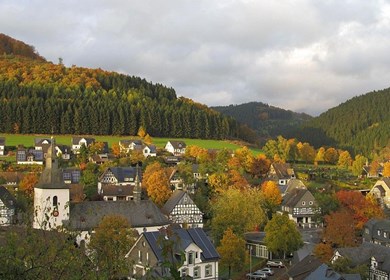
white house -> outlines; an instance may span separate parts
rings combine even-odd
[[[0,137],[0,156],[3,156],[5,153],[5,137]]]
[[[16,200],[6,188],[2,186],[0,186],[0,226],[13,224],[15,215]]]
[[[80,137],[72,137],[72,148],[71,148],[74,154],[78,154],[81,147],[83,144],[86,148],[87,147],[93,143],[95,142],[95,140],[94,138]]]
[[[169,140],[165,146],[165,150],[171,153],[176,156],[183,155],[185,154],[186,148],[186,143],[183,141],[174,141],[170,140],[170,142]]]

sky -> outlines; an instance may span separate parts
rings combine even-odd
[[[0,0],[0,32],[33,46],[46,59],[55,63],[61,58],[66,66],[76,65],[81,67],[96,68],[142,77],[151,82],[174,88],[178,96],[184,96],[209,106],[221,106],[251,102],[259,102],[315,116],[355,96],[390,87],[390,1],[378,0],[311,0],[163,0],[46,0]]]

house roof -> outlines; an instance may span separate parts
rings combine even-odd
[[[356,266],[356,265],[367,264],[370,262],[370,257],[376,257],[381,258],[386,255],[386,261],[382,264],[382,269],[390,273],[390,248],[377,244],[366,242],[364,242],[358,247],[339,248],[335,250],[343,257],[350,259],[352,264]]]
[[[72,184],[76,184],[80,182],[81,175],[81,171],[80,169],[72,168],[68,168],[63,170],[63,180],[70,180]]]
[[[177,238],[175,244],[177,246],[176,250],[183,251],[192,243],[198,246],[202,251],[200,256],[202,261],[209,261],[219,259],[220,257],[214,246],[202,228],[197,228],[185,229],[179,228],[173,230],[174,234],[170,238]],[[148,243],[159,261],[163,261],[162,248],[159,241],[163,237],[163,233],[159,231],[154,231],[152,232],[144,232],[143,234]]]
[[[137,167],[133,167],[129,166],[130,167],[108,167],[104,173],[100,176],[100,181],[104,176],[107,171],[111,171],[115,177],[119,182],[125,182],[125,178],[132,178],[135,180],[137,169]],[[140,181],[142,181],[142,172],[141,168],[138,168],[138,176]]]
[[[151,200],[143,200],[138,202],[132,201],[88,201],[77,203],[71,203],[70,208],[70,212],[69,227],[74,230],[91,230],[98,226],[103,217],[107,215],[120,215],[124,216],[132,227],[147,227],[168,225],[169,223],[168,219],[164,216],[156,205]]]
[[[16,203],[16,199],[13,196],[4,186],[0,186],[0,199],[4,204],[7,208],[15,208]]]
[[[171,196],[162,208],[161,211],[165,214],[167,215],[171,213],[174,208],[179,202],[186,194],[187,193],[181,190],[175,190]]]
[[[257,244],[264,244],[265,232],[247,232],[245,233],[244,234],[244,238],[246,242]]]
[[[390,231],[390,220],[388,219],[370,219],[365,225],[364,227],[369,229],[369,233],[367,234],[364,230],[364,234],[363,232],[364,237],[367,237],[386,242],[387,243],[390,241],[389,238],[385,238],[382,234],[383,232],[387,232],[389,235]],[[378,230],[380,230],[381,234],[378,234]]]
[[[87,145],[88,145],[94,142],[95,140],[94,138],[86,137],[72,137],[72,144],[74,145],[78,145],[80,141],[80,140],[85,139],[87,143]]]
[[[309,275],[305,280],[344,280],[344,279],[340,274],[336,272],[327,265],[326,264],[322,264],[315,270],[311,273]]]
[[[25,175],[21,172],[0,172],[0,177],[4,178],[8,183],[13,182],[19,183],[23,178],[24,176]]]
[[[133,195],[134,186],[132,185],[116,186],[118,185],[108,185],[104,184],[103,186],[102,184],[102,195],[105,196],[129,196]]]
[[[135,144],[133,145],[138,145],[142,146],[142,141],[137,139],[122,139],[124,140],[119,140],[120,144],[128,146],[133,143]]]
[[[176,140],[174,141],[171,140],[169,141],[174,148],[175,149],[179,149],[186,148],[186,143],[183,141],[178,141]]]
[[[293,191],[295,189],[307,189],[305,185],[301,180],[297,179],[291,179],[287,182],[286,186],[285,193]]]
[[[51,139],[49,138],[35,138],[34,141],[35,146],[50,145],[51,143]]]
[[[289,163],[273,163],[272,165],[275,171],[276,177],[280,179],[286,178],[286,179],[291,177],[292,174],[294,174],[293,170],[290,165]]]
[[[301,261],[291,267],[287,272],[289,276],[295,280],[301,280],[306,279],[307,276],[312,272],[318,268],[322,263],[320,260],[313,255],[309,255],[306,257]]]
[[[290,207],[292,207],[296,206],[298,202],[302,199],[304,195],[308,192],[311,194],[309,190],[305,189],[294,189],[294,190],[286,194],[283,199],[282,204],[282,205]],[[316,203],[314,200],[313,203],[312,207],[316,207]]]
[[[390,177],[383,177],[383,178],[379,180],[375,183],[374,187],[377,187],[377,189],[380,185],[381,187],[383,182],[387,187],[389,190],[390,188]]]

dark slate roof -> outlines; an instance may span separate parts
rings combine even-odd
[[[220,257],[214,246],[211,242],[202,228],[198,228],[184,229],[180,228],[172,230],[174,233],[171,238],[177,238],[175,240],[176,250],[181,251],[185,250],[191,243],[195,243],[202,251],[201,256],[201,260],[204,262],[219,259]],[[155,231],[153,232],[144,232],[143,234],[148,243],[159,261],[163,261],[163,257],[161,253],[162,248],[159,244],[158,240],[162,240],[161,239],[163,233],[159,231]]]
[[[41,150],[40,150],[31,149],[27,152],[34,155],[34,160],[37,161],[43,161],[44,159],[44,152]]]
[[[135,167],[130,167],[132,166],[128,167],[110,167],[106,169],[109,170],[114,174],[114,175],[116,179],[120,182],[124,182],[125,180],[125,178],[133,178],[133,182],[135,180],[137,168]],[[140,181],[142,181],[142,172],[141,168],[138,168],[138,176]],[[105,172],[104,172],[101,177],[103,177]]]
[[[82,137],[72,137],[72,144],[77,145],[78,145],[81,139],[85,139],[87,143],[87,145],[88,145],[94,142],[95,140],[94,138]]]
[[[283,199],[282,205],[290,207],[293,207],[297,205],[297,204],[307,192],[310,192],[306,189],[294,189],[293,191],[286,194]]]
[[[178,140],[172,141],[173,140],[169,141],[171,144],[175,149],[179,149],[186,148],[186,143],[183,141],[176,141]]]
[[[63,177],[64,181],[66,180],[70,180],[71,182],[71,184],[78,184],[80,181],[81,175],[81,171],[80,169],[68,168],[63,170]]]
[[[162,208],[161,210],[164,214],[169,215],[182,198],[186,194],[184,191],[180,190],[175,190],[171,196]]]
[[[7,208],[15,208],[16,202],[15,198],[13,196],[4,186],[0,186],[0,199],[4,204]]]
[[[370,219],[365,225],[364,227],[368,229],[369,229],[369,233],[364,232],[363,230],[363,235],[366,241],[369,241],[373,239],[387,243],[389,243],[390,242],[389,238],[390,234],[390,220],[388,219]],[[386,232],[388,237],[384,237],[384,232]],[[378,229],[380,232],[380,234],[378,234]]]
[[[390,248],[380,245],[368,242],[364,242],[358,247],[340,248],[336,249],[340,255],[347,258],[351,260],[352,265],[370,264],[370,257],[375,257],[381,259],[385,256],[385,261],[382,266],[382,270],[390,272]]]
[[[362,280],[361,275],[359,274],[342,274],[343,278],[346,280]]]
[[[134,186],[132,185],[116,186],[118,185],[108,185],[104,184],[106,185],[102,185],[102,195],[105,196],[129,196],[133,195],[133,192]]]
[[[5,137],[0,137],[0,145],[4,146],[5,144]]]
[[[305,280],[344,280],[344,279],[340,274],[336,272],[327,265],[326,264],[322,264],[308,276]]]
[[[300,262],[292,266],[288,271],[289,278],[290,277],[291,277],[295,280],[301,280],[305,279],[308,275],[319,267],[322,263],[319,259],[312,255],[309,255],[306,257]]]
[[[18,183],[23,179],[24,175],[22,172],[0,172],[0,177],[4,178],[5,179],[7,183]]]
[[[169,223],[168,219],[164,216],[156,205],[151,201],[147,200],[143,200],[138,203],[134,201],[88,201],[77,203],[71,203],[70,208],[70,214],[69,227],[73,230],[91,230],[98,226],[103,217],[107,215],[120,215],[124,216],[132,227],[147,227],[168,225]]]
[[[150,153],[157,153],[157,147],[154,145],[148,145],[146,146],[150,149]]]

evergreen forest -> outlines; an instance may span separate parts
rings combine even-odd
[[[0,36],[0,93],[0,132],[9,133],[75,134],[100,135],[136,135],[138,130],[141,125],[151,136],[162,137],[217,139],[237,138],[245,139],[249,129],[241,127],[233,118],[221,114],[203,105],[183,97],[177,97],[174,89],[158,84],[154,84],[141,78],[97,69],[91,69],[73,66],[65,67],[60,59],[58,64],[48,62],[35,52],[34,48],[0,33]]]

